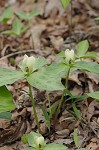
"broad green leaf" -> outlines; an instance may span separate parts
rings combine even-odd
[[[36,10],[33,10],[33,11],[29,13],[28,18],[28,20],[31,20],[32,18],[37,16],[41,14],[41,12]]]
[[[87,40],[84,40],[80,42],[76,45],[76,53],[78,57],[82,57],[84,54],[85,56],[85,54],[87,51],[89,47],[89,44]]]
[[[8,7],[4,12],[2,16],[0,18],[0,22],[8,23],[6,22],[12,17],[13,13],[12,7]]]
[[[28,140],[29,146],[33,147],[34,149],[36,146],[36,141],[37,137],[42,137],[42,135],[38,133],[34,132],[30,132],[28,135]]]
[[[59,78],[65,77],[68,71],[69,67],[65,65],[67,64],[60,62],[58,63],[53,63],[49,66],[48,66],[46,70],[49,74],[52,73],[54,77],[55,76],[56,78],[59,77],[57,78],[61,77]]]
[[[47,64],[47,60],[43,57],[38,57],[40,58],[36,58],[36,61],[34,65],[34,70],[36,70],[40,69]]]
[[[3,31],[2,34],[12,35],[16,35],[16,33],[12,30],[5,30],[7,31]]]
[[[61,58],[65,57],[65,51],[63,51],[59,53],[55,56],[59,57],[63,57]]]
[[[15,108],[15,104],[13,103],[13,99],[12,95],[8,90],[6,87],[7,86],[4,86],[0,87],[0,113],[3,112],[10,111],[14,109]]]
[[[0,114],[0,118],[2,119],[6,119],[10,120],[12,116],[13,115],[9,112],[3,112],[1,113]]]
[[[16,17],[13,23],[12,30],[17,34],[15,35],[20,35],[21,33],[21,32],[23,25],[19,19],[17,18]]]
[[[99,54],[98,56],[96,52],[87,52],[86,54],[81,57],[82,58],[99,58]]]
[[[47,144],[44,148],[44,150],[68,150],[67,147],[61,144],[57,144],[51,143],[53,144]]]
[[[14,70],[12,70],[4,68],[0,68],[0,86],[7,85],[7,84],[11,84],[20,79],[23,79],[24,77],[24,76],[23,72]]]
[[[87,93],[88,96],[93,98],[94,99],[98,100],[99,102],[99,91],[95,91],[97,92]]]
[[[47,72],[47,70],[43,68],[43,69],[40,70],[36,72],[34,72],[29,76],[27,78],[27,82],[28,80],[29,84],[36,88],[40,90],[52,91],[59,90],[64,90],[64,86],[62,85],[61,80],[60,78],[54,75],[53,76],[53,72]],[[57,81],[56,79],[57,77]]]
[[[21,11],[16,13],[19,17],[27,21],[31,20],[32,18],[41,14],[39,11],[34,11],[33,9],[33,11],[26,13],[28,12]]]
[[[28,20],[27,15],[27,13],[23,11],[19,11],[21,12],[16,12],[17,15],[21,18],[25,20]]]
[[[72,106],[76,116],[80,119],[81,119],[81,115],[79,110],[77,108],[74,102],[72,105]]]
[[[71,0],[61,0],[62,5],[65,10],[68,5],[69,5],[70,1]]]
[[[90,62],[78,61],[80,62],[75,62],[74,65],[75,68],[84,70],[90,72],[94,73],[99,74],[99,64],[95,62]]]
[[[45,119],[45,121],[48,127],[48,128],[50,132],[50,119],[48,114],[45,108],[43,107],[45,106],[41,106],[42,111]]]
[[[79,146],[78,139],[77,130],[75,128],[73,134],[74,142],[77,148]]]

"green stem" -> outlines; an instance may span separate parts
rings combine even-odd
[[[69,67],[66,77],[65,88],[62,94],[62,95],[58,108],[58,115],[60,113],[60,109],[62,105],[64,99],[64,95],[66,95],[66,90],[68,87],[68,82],[70,71],[71,67]]]
[[[62,94],[62,96],[59,103],[57,111],[55,118],[55,123],[56,121],[56,120],[58,116],[58,115],[60,112],[61,107],[64,99],[64,95],[66,95],[66,90],[68,87],[68,81],[71,67],[69,67],[68,72],[66,76],[65,88]]]
[[[32,103],[33,111],[34,111],[34,115],[36,122],[39,132],[40,134],[41,132],[40,127],[37,115],[35,104],[34,98],[32,92],[32,88],[30,84],[29,85],[29,90]]]

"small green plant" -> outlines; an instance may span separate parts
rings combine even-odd
[[[65,10],[66,8],[69,4],[71,0],[61,0],[62,5]]]
[[[78,45],[76,47],[76,52],[75,52],[72,50],[67,49],[65,52],[62,52],[57,56],[62,58],[61,61],[55,62],[57,63],[51,63],[53,64],[47,66],[48,63],[47,62],[45,58],[41,57],[42,58],[38,58],[32,57],[34,56],[29,57],[26,55],[25,55],[23,60],[19,63],[20,71],[11,70],[4,68],[0,68],[0,82],[1,92],[2,90],[2,86],[4,86],[8,84],[11,84],[20,79],[26,79],[26,80],[28,83],[30,93],[30,97],[31,97],[34,114],[39,132],[40,132],[40,126],[38,121],[38,117],[36,111],[36,110],[33,93],[32,92],[32,87],[34,87],[40,90],[51,91],[59,90],[63,91],[62,96],[59,102],[58,109],[56,105],[54,108],[51,108],[50,104],[50,100],[48,97],[49,105],[49,111],[48,113],[44,107],[41,107],[47,124],[50,131],[50,127],[51,123],[50,120],[52,116],[56,109],[57,108],[55,119],[55,122],[61,109],[64,99],[65,95],[68,94],[70,95],[70,99],[73,98],[73,97],[68,90],[68,82],[70,73],[74,70],[80,69],[81,70],[92,72],[98,74],[99,74],[99,64],[98,64],[94,62],[87,62],[86,63],[85,58],[94,58],[98,57],[95,52],[87,52],[89,45],[87,40],[85,40],[78,43]],[[83,97],[81,97],[77,99],[76,97],[76,101],[72,104],[74,112],[80,120],[79,110],[76,107],[75,103],[78,101]],[[5,107],[4,111],[3,112],[13,109],[14,106],[14,104],[12,108],[12,103],[9,102],[9,105],[8,104],[6,100],[5,104],[9,106],[8,107]],[[96,99],[98,99],[99,98],[99,94],[98,91],[96,96],[95,94],[97,93],[88,93],[87,96],[93,97]],[[63,78],[65,78],[65,87],[62,85],[61,80]],[[1,108],[3,106],[2,103],[0,104]],[[3,98],[4,97],[1,97],[1,102]],[[11,106],[11,108],[9,108],[10,104]]]
[[[31,20],[32,18],[37,16],[41,14],[40,12],[35,10],[34,12],[34,10],[30,12],[19,11],[21,12],[16,12],[16,15],[21,19],[25,20],[27,24],[27,25],[29,28],[31,36],[31,38],[33,33],[32,32],[32,27]],[[32,39],[32,48],[33,46],[33,37]]]
[[[32,18],[41,14],[39,11],[34,11],[34,10],[30,12],[19,11],[21,12],[16,12],[16,15],[22,19],[29,22]]]
[[[7,30],[1,33],[3,34],[14,35],[21,36],[28,28],[28,26],[23,25],[19,19],[17,18],[15,18],[14,22],[13,20],[12,29],[11,30]]]
[[[77,131],[78,130],[74,129],[73,137],[75,145],[77,149],[75,150],[88,150],[85,148],[80,148],[79,145],[79,139],[78,138]]]
[[[39,133],[31,132],[31,133],[23,135],[22,140],[24,144],[28,143],[29,147],[25,149],[28,150],[54,150],[52,149],[59,150],[67,150],[66,146],[65,146],[61,144],[56,144],[52,143],[50,144],[46,144],[45,140],[44,142],[44,137],[40,134]]]
[[[0,18],[0,22],[7,24],[8,21],[12,18],[13,14],[13,12],[12,7],[8,7],[3,13],[1,17]]]

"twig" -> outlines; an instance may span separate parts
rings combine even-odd
[[[0,61],[10,57],[16,55],[20,54],[25,53],[35,52],[36,55],[38,53],[37,49],[36,51],[32,49],[28,50],[23,50],[12,53],[5,56],[1,58],[0,57]]]

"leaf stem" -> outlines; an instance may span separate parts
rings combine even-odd
[[[34,115],[36,122],[39,132],[40,134],[41,132],[40,127],[37,115],[35,104],[34,98],[32,92],[32,88],[30,84],[28,84],[29,86],[29,90],[32,103],[33,111],[34,111]]]

